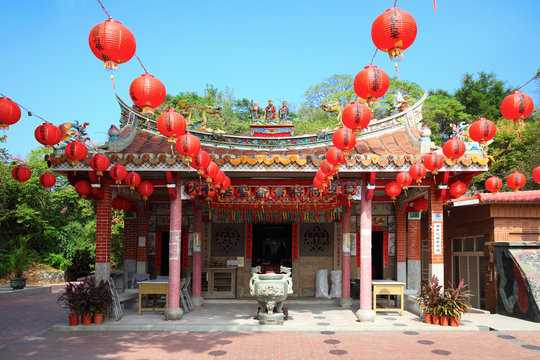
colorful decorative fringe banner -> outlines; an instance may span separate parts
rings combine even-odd
[[[299,211],[288,210],[288,211],[271,210],[267,211],[259,210],[239,210],[217,209],[209,209],[210,220],[217,223],[285,223],[304,222],[309,223],[332,222],[340,219],[340,213],[338,209]]]

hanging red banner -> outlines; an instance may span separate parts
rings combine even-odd
[[[383,267],[387,268],[388,266],[389,268],[389,263],[388,244],[388,232],[384,232],[383,235]]]
[[[357,232],[356,235],[356,267],[359,268],[360,266],[360,232]]]
[[[156,268],[161,268],[161,245],[162,235],[160,231],[156,232],[156,242],[155,246],[156,250],[156,258],[155,260]]]
[[[181,252],[181,265],[184,270],[188,267],[188,256],[189,236],[189,232],[187,231],[183,231],[182,234],[182,242],[181,247],[182,245]]]
[[[294,260],[298,259],[299,252],[298,249],[298,224],[296,223],[295,222],[292,226],[292,259]]]
[[[252,224],[246,224],[246,235],[245,254],[245,258],[249,260],[252,259]]]

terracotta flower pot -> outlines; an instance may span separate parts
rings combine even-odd
[[[96,324],[102,324],[104,315],[102,314],[94,314],[93,318],[93,322]]]
[[[449,322],[450,326],[456,327],[459,326],[460,320],[460,318],[458,317],[450,317]]]
[[[425,314],[425,323],[427,324],[431,324],[432,322],[432,314]]]
[[[72,326],[77,326],[79,323],[79,315],[71,315],[70,313],[69,318],[69,325]]]
[[[440,316],[440,325],[443,326],[448,326],[449,322],[449,317],[447,316]]]
[[[92,322],[92,316],[90,315],[82,315],[81,317],[81,321],[82,325],[90,325]]]
[[[438,315],[432,315],[432,321],[433,325],[440,325],[440,316]]]

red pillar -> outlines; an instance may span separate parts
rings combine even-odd
[[[430,279],[434,274],[438,279],[440,284],[444,285],[444,262],[443,213],[443,200],[439,195],[439,191],[437,187],[432,185],[429,191],[429,211],[428,215],[429,237],[429,273]]]
[[[181,181],[180,173],[176,173],[176,191],[178,196],[170,199],[170,229],[169,252],[169,302],[167,311],[165,313],[165,317],[169,320],[179,320],[183,313],[180,307],[180,298],[181,254],[181,238],[182,216]]]
[[[196,208],[194,227],[193,255],[193,268],[192,293],[193,297],[192,299],[195,306],[199,306],[203,304],[203,299],[201,295],[201,287],[202,265],[201,243],[202,235],[202,210]]]
[[[110,275],[110,263],[111,241],[111,195],[110,180],[104,176],[101,181],[101,188],[103,191],[104,195],[102,199],[97,199],[96,220],[96,246],[95,269],[96,280],[106,280]]]
[[[342,225],[343,242],[342,243],[342,292],[340,302],[341,307],[348,307],[352,305],[352,299],[350,296],[350,271],[351,231],[351,208],[347,206],[343,206]]]
[[[407,213],[399,210],[397,207],[396,212],[396,254],[397,281],[407,283],[407,224]]]
[[[362,188],[360,223],[360,254],[356,254],[360,257],[360,308],[356,314],[360,321],[373,321],[375,317],[375,314],[372,308],[372,260],[371,256],[372,218],[372,204],[367,187],[368,181],[368,177],[364,175],[364,180]]]

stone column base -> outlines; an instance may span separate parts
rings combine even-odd
[[[350,297],[341,297],[339,301],[339,305],[342,307],[349,308],[351,307],[353,303],[353,299]]]
[[[282,313],[273,313],[272,315],[265,313],[260,313],[258,314],[259,324],[262,325],[283,325],[284,321],[284,314]]]
[[[204,302],[204,298],[200,296],[196,296],[198,297],[192,297],[192,302],[194,306],[194,307],[198,307],[202,306]]]
[[[166,320],[172,320],[172,321],[176,320],[180,320],[184,313],[182,309],[180,308],[167,308],[166,310],[165,308],[164,315]]]
[[[357,311],[356,314],[357,317],[360,322],[373,322],[375,318],[375,312],[372,310],[363,310],[361,309]]]

